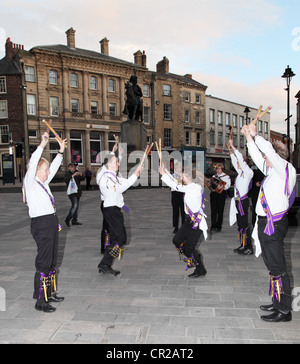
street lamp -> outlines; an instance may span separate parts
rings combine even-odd
[[[246,118],[245,123],[247,126],[248,114],[252,111],[247,107],[245,107],[244,113],[246,114]]]
[[[293,115],[290,115],[290,85],[292,77],[296,76],[295,75],[291,68],[288,65],[282,77],[286,79],[287,87],[285,90],[287,91],[287,120],[286,118],[287,124],[287,133],[288,161],[290,161],[290,117]]]

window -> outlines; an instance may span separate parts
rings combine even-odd
[[[223,124],[223,112],[222,111],[218,111],[218,124],[221,125]]]
[[[239,118],[240,122],[239,123],[240,128],[242,128],[244,124],[244,118],[245,117],[241,116]]]
[[[262,133],[263,123],[261,120],[259,120],[258,125],[258,132]]]
[[[70,86],[72,87],[76,87],[77,89],[78,85],[78,75],[74,73],[71,73],[70,76]]]
[[[49,133],[50,140],[49,144],[50,152],[50,162],[52,162],[56,156],[58,152],[59,148],[59,144],[55,141],[54,142],[55,136],[51,130]],[[56,131],[60,138],[63,139],[63,135],[61,131]],[[61,161],[61,164],[63,164],[63,161]]]
[[[201,124],[201,114],[198,110],[196,113],[196,124]]]
[[[172,129],[169,129],[165,128],[164,131],[164,146],[167,147],[172,147]]]
[[[100,163],[99,158],[97,158],[99,153],[101,152],[101,134],[97,132],[91,132],[90,135],[90,147],[91,159],[91,163]]]
[[[166,96],[171,96],[171,86],[169,85],[164,84],[163,87],[163,95]]]
[[[264,125],[265,129],[264,132],[267,133],[268,133],[268,122],[265,122]]]
[[[57,85],[58,82],[56,81],[58,80],[57,77],[57,72],[53,70],[50,70],[49,73],[49,84]]]
[[[244,136],[242,136],[244,135],[240,136],[240,148],[244,148],[245,145]]]
[[[150,88],[148,84],[143,84],[143,96],[146,97],[150,97]]]
[[[77,99],[71,99],[71,109],[72,113],[78,113],[79,111],[79,100]]]
[[[209,115],[210,123],[215,123],[215,111],[214,109],[210,109],[209,111]]]
[[[190,122],[190,110],[185,110],[185,122],[188,123]]]
[[[81,132],[71,131],[70,134],[70,141],[71,157],[71,161],[74,162],[81,163],[83,162],[82,149],[82,136]]]
[[[4,76],[0,76],[0,94],[6,93],[7,92],[6,87],[6,77]]]
[[[116,81],[113,79],[109,79],[109,92],[116,92]]]
[[[109,112],[110,116],[116,116],[117,114],[116,107],[116,103],[110,103],[109,106]]]
[[[233,126],[236,127],[237,127],[237,115],[233,114]]]
[[[96,90],[98,89],[97,84],[97,78],[94,76],[90,76],[90,89],[92,90]]]
[[[91,114],[97,114],[99,113],[98,106],[98,101],[91,101]]]
[[[7,100],[0,100],[0,119],[4,119],[8,118],[8,109]]]
[[[198,132],[196,134],[196,144],[198,147],[201,146],[201,134],[202,133]]]
[[[219,146],[223,146],[223,132],[218,132],[218,144]]]
[[[7,125],[0,125],[0,143],[3,144],[8,144],[10,139],[9,136],[9,126]]]
[[[215,144],[215,131],[211,129],[210,132],[210,144],[213,145]]]
[[[50,115],[53,116],[59,116],[59,101],[58,97],[50,97]]]
[[[25,66],[25,80],[31,82],[35,82],[34,69],[34,67],[32,66]]]
[[[146,107],[145,105],[144,110],[144,123],[146,124],[150,124],[150,107]]]
[[[172,120],[172,105],[168,104],[164,104],[164,120]]]
[[[190,102],[190,93],[189,92],[185,92],[185,102]]]
[[[226,126],[230,126],[231,125],[230,122],[230,113],[227,113],[226,111],[225,118],[225,122]]]
[[[201,104],[201,95],[200,94],[196,94],[195,97],[195,101],[197,104]]]
[[[29,138],[35,138],[36,140],[37,136],[37,131],[35,130],[29,130],[28,133]]]
[[[37,96],[28,94],[27,97],[27,114],[30,115],[36,115],[36,97]]]
[[[190,141],[191,143],[190,138],[190,132],[186,132],[186,145],[190,145]]]

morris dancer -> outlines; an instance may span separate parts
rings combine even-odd
[[[262,255],[265,263],[269,271],[270,291],[272,295],[272,304],[260,306],[261,309],[273,313],[269,315],[260,317],[265,321],[272,322],[291,321],[292,317],[291,312],[291,288],[284,253],[284,241],[288,228],[288,219],[286,215],[293,201],[294,189],[296,181],[296,172],[294,167],[287,161],[288,155],[287,146],[280,142],[272,144],[257,134],[256,127],[254,124],[248,126],[244,126],[241,131],[247,137],[247,144],[249,153],[253,161],[260,170],[264,173],[265,177],[262,183],[258,200],[256,206],[257,219],[252,235],[256,248],[256,256]]]
[[[103,215],[109,226],[109,230],[110,238],[109,245],[105,250],[103,258],[98,266],[100,273],[111,274],[115,276],[121,273],[112,269],[114,258],[119,258],[120,260],[123,251],[122,247],[127,243],[127,238],[123,215],[121,211],[123,209],[128,212],[128,208],[124,205],[124,201],[122,193],[132,186],[140,175],[142,167],[142,164],[139,165],[133,175],[127,179],[118,177],[117,174],[119,167],[119,163],[118,158],[113,155],[109,155],[105,171],[99,181],[99,186],[103,200]]]
[[[33,298],[37,300],[35,306],[36,310],[47,312],[53,312],[57,309],[50,305],[49,302],[59,302],[65,299],[56,295],[55,266],[56,268],[58,249],[58,232],[60,227],[56,213],[54,199],[49,187],[49,184],[55,175],[61,165],[66,139],[62,141],[56,138],[60,146],[60,148],[57,155],[51,164],[45,159],[41,157],[44,149],[49,140],[49,135],[46,131],[42,136],[42,141],[33,154],[29,162],[27,172],[24,178],[24,182],[23,191],[26,203],[29,209],[29,215],[31,218],[31,233],[37,245],[37,254],[35,262],[36,271],[34,281],[34,291]]]
[[[162,176],[162,181],[166,183],[171,188],[179,192],[184,193],[184,203],[186,215],[185,221],[173,238],[173,243],[178,251],[180,256],[186,256],[183,260],[188,264],[186,269],[196,267],[193,273],[188,276],[191,278],[195,278],[205,276],[207,272],[203,263],[203,259],[200,253],[196,250],[196,246],[200,238],[202,231],[206,240],[207,236],[207,229],[206,216],[203,211],[204,201],[204,192],[200,184],[194,183],[192,177],[192,170],[185,170],[182,174],[182,180],[184,184],[180,184],[171,176],[169,172],[162,167],[159,167],[159,171]]]
[[[216,174],[212,176],[211,182],[210,182],[208,187],[211,189],[210,199],[211,213],[211,227],[210,232],[214,231],[219,232],[222,230],[223,216],[226,199],[227,193],[226,191],[230,188],[231,182],[230,177],[224,173],[224,166],[222,163],[218,163],[216,167]],[[215,185],[216,182],[219,182],[219,185]]]
[[[235,181],[234,190],[234,197],[230,209],[230,225],[233,225],[236,220],[237,220],[239,235],[239,240],[240,246],[236,249],[233,250],[239,254],[246,255],[253,254],[253,250],[250,229],[248,225],[248,214],[249,204],[248,193],[252,186],[252,180],[254,173],[249,165],[249,158],[244,156],[235,148],[231,139],[227,145],[229,150],[232,164],[238,174]]]

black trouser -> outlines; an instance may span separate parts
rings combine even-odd
[[[243,217],[239,210],[239,203],[240,202],[236,201],[236,208],[238,212],[237,215],[237,223],[240,234],[244,234],[245,238],[245,248],[247,249],[252,248],[251,231],[248,224],[248,217],[249,203],[249,199],[247,198],[241,201],[241,202],[244,213]]]
[[[34,289],[33,298],[39,300],[40,302],[44,302],[44,294],[42,290],[40,294],[41,284],[41,273],[47,277],[49,274],[49,272],[54,270],[56,266],[57,262],[58,246],[58,220],[56,214],[52,214],[31,219],[31,233],[37,245],[37,255],[35,261],[36,272],[34,279]]]
[[[109,226],[110,241],[110,245],[105,251],[103,258],[100,263],[108,266],[112,266],[114,258],[110,254],[110,249],[114,247],[117,243],[121,247],[126,244],[127,240],[127,236],[125,227],[124,222],[124,217],[121,209],[115,206],[103,208],[103,215]]]
[[[193,225],[192,225],[190,217],[186,215],[184,223],[178,231],[173,238],[173,243],[177,249],[181,248],[185,257],[189,258],[193,255],[194,259],[198,262],[196,269],[203,269],[204,267],[201,254],[196,250],[197,244],[201,236],[202,232],[200,229],[193,229]]]
[[[100,208],[103,216],[102,228],[101,233],[101,253],[104,253],[105,249],[105,245],[106,235],[109,234],[109,226],[105,218],[104,217],[103,210],[103,206],[104,202],[102,201]]]
[[[274,223],[275,231],[273,235],[269,236],[263,232],[267,223],[267,217],[258,217],[258,236],[260,241],[263,259],[271,276],[277,277],[281,276],[283,294],[281,296],[281,302],[275,299],[274,304],[275,308],[281,312],[286,313],[291,311],[291,290],[289,277],[287,273],[287,268],[284,251],[284,241],[288,228],[288,219],[285,215],[280,221]]]
[[[179,223],[179,213],[181,214],[181,218],[182,224],[184,223],[185,219],[184,204],[183,197],[183,193],[175,191],[172,191],[171,194],[171,199],[173,214],[173,227],[178,229]]]
[[[222,229],[223,217],[224,210],[227,193],[224,191],[220,194],[216,192],[212,191],[210,195],[211,216],[211,227],[217,229],[221,230]]]

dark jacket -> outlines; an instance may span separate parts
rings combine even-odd
[[[76,184],[78,189],[77,195],[79,196],[77,197],[81,197],[82,193],[81,184],[80,186],[80,181],[86,180],[85,179],[85,177],[83,173],[81,176],[76,175],[74,178]],[[65,181],[68,188],[68,186],[70,181],[72,177],[73,173],[72,173],[69,171],[68,171],[65,176]],[[75,171],[74,174],[76,173]]]

